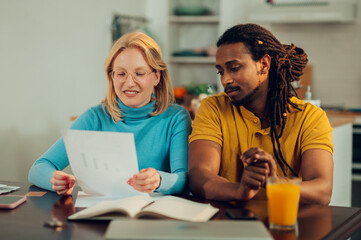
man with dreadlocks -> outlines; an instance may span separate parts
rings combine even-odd
[[[217,43],[216,65],[225,93],[209,97],[203,100],[194,120],[192,133],[189,138],[189,184],[192,192],[210,199],[225,200],[248,200],[254,198],[265,198],[264,190],[267,177],[275,175],[296,176],[302,177],[300,201],[326,205],[330,202],[333,180],[333,160],[332,129],[325,113],[322,109],[298,99],[292,86],[291,82],[299,79],[308,61],[306,52],[294,45],[281,44],[272,33],[256,24],[241,24],[228,29],[220,38]]]

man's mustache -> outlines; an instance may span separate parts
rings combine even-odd
[[[224,90],[225,93],[230,93],[228,92],[236,91],[240,90],[240,87],[236,86],[227,86]]]

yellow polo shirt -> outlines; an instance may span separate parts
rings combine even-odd
[[[261,123],[259,118],[242,106],[238,108],[232,104],[229,98],[224,92],[220,94],[203,99],[192,125],[192,132],[189,138],[189,142],[201,139],[213,141],[221,145],[222,149],[220,170],[219,175],[233,182],[239,182],[241,178],[243,170],[243,163],[239,160],[239,156],[252,147],[258,147],[263,149],[272,155],[275,160],[272,142],[270,135],[270,128],[261,129]],[[290,106],[290,113],[287,113],[287,122],[282,137],[279,139],[283,157],[296,173],[299,173],[302,153],[309,149],[317,148],[326,150],[333,154],[332,133],[332,128],[325,113],[322,109],[298,99],[292,96],[291,101],[297,104],[301,111],[297,110]],[[277,174],[283,175],[281,168],[277,165]],[[287,175],[291,176],[293,174],[285,167]]]

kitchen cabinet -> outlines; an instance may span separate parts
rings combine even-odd
[[[220,17],[219,13],[220,5],[220,0],[188,1],[174,0],[168,2],[168,27],[167,56],[170,72],[174,86],[186,86],[193,83],[205,83],[210,84],[216,87],[219,80],[216,73],[215,64],[215,53],[216,49],[215,45],[219,35],[219,27]],[[201,15],[196,15],[197,10],[201,10],[207,9],[209,14]],[[179,13],[179,9],[183,11],[181,16]]]
[[[329,110],[327,113],[329,119],[332,127],[334,128],[333,133],[334,155],[333,154],[334,162],[334,166],[333,193],[330,205],[361,207],[361,200],[359,188],[361,182],[360,171],[361,168],[357,156],[357,151],[358,149],[357,144],[359,140],[357,133],[358,126],[361,126],[361,114],[356,112],[346,111],[335,111]]]
[[[339,206],[344,206],[351,207],[352,187],[352,123],[348,123],[340,126],[334,127],[333,134],[334,153],[333,156],[334,163],[333,184],[333,191],[331,199],[330,205]]]
[[[353,116],[335,114],[331,112],[327,112],[328,117],[332,127],[333,127],[333,131],[332,135],[334,147],[333,159],[334,163],[333,182],[333,190],[330,205],[337,206],[344,206],[351,207],[352,187],[352,125],[355,119]]]

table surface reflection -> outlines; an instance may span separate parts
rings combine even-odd
[[[67,221],[67,217],[75,212],[74,203],[77,190],[75,190],[72,196],[62,197],[52,192],[48,192],[44,195],[40,197],[34,196],[28,196],[27,202],[12,210],[0,209],[0,239],[102,239],[108,225],[110,221]],[[272,236],[276,239],[346,239],[361,228],[361,208],[312,205],[300,205],[296,231],[286,232],[277,232],[271,231]],[[257,200],[234,202],[211,201],[190,196],[184,196],[185,198],[204,203],[210,203],[221,210],[212,219],[221,220],[229,220],[225,213],[225,209],[230,208],[247,208],[255,212],[261,221],[268,227],[267,205],[265,200]],[[24,195],[30,192],[44,192],[44,190],[36,187],[27,183],[1,182],[0,183],[4,184],[20,186],[19,190],[9,194],[14,195]],[[63,227],[53,228],[45,227],[44,223],[51,220],[54,217],[64,222]]]

